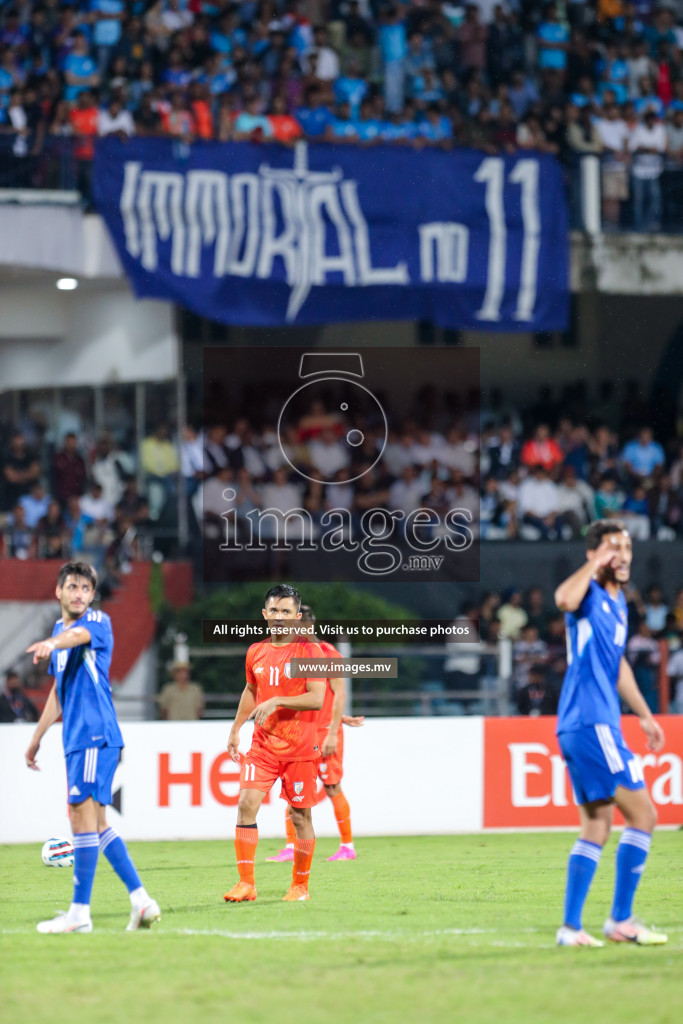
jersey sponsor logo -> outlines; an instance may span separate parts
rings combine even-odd
[[[302,802],[304,798],[303,795],[298,795],[300,796],[295,796],[292,798],[292,802]]]
[[[294,792],[298,795],[303,793],[304,785],[303,781],[295,781],[293,786]]]
[[[260,666],[255,667],[255,673],[262,673],[264,670],[264,666],[262,665],[258,665]]]

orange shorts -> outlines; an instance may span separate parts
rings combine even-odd
[[[340,728],[336,749],[334,753],[325,758],[322,754],[317,762],[317,772],[324,785],[331,786],[338,784],[341,780],[343,776],[343,735]],[[322,750],[326,734],[319,736],[318,742],[320,750]]]
[[[240,789],[255,789],[268,794],[278,778],[282,780],[281,798],[286,800],[292,807],[309,808],[315,806],[317,797],[317,764],[316,760],[304,761],[282,761],[260,748],[256,751],[249,751],[242,763],[240,778]]]

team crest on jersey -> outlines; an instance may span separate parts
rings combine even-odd
[[[284,667],[284,673],[286,677],[291,679],[291,663],[287,662]]]
[[[295,781],[293,787],[296,795],[301,795],[303,791],[304,787],[304,782]]]

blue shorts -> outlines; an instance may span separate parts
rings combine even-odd
[[[68,804],[78,804],[90,797],[102,805],[109,805],[112,801],[112,781],[121,756],[121,748],[103,746],[74,751],[66,755],[68,794]]]
[[[645,785],[641,766],[639,761],[626,745],[620,731],[605,724],[597,724],[574,731],[558,734],[558,742],[568,770],[577,801],[579,805],[613,798],[617,787],[622,786],[630,790],[642,789]]]

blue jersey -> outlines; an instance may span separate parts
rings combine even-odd
[[[102,611],[89,610],[72,625],[81,626],[90,632],[91,642],[66,650],[54,651],[50,658],[49,673],[55,676],[57,693],[63,714],[63,741],[65,754],[78,750],[101,746],[124,747],[112,700],[109,672],[113,649],[113,637],[110,617]],[[63,619],[55,623],[52,636],[59,636],[64,630]]]
[[[619,732],[621,714],[617,686],[620,664],[627,643],[627,605],[622,590],[615,599],[593,579],[578,611],[565,615],[568,638],[568,666],[563,683],[558,712],[558,734],[604,723]]]

